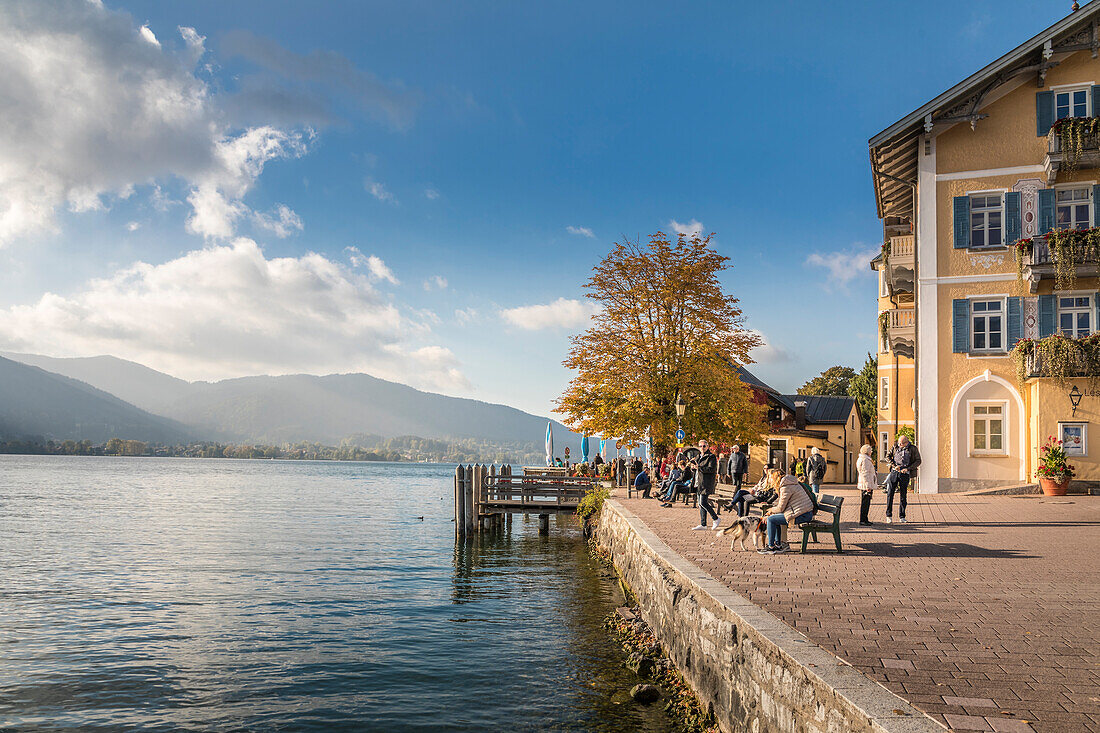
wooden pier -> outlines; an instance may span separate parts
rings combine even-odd
[[[596,481],[592,477],[570,476],[561,468],[523,468],[521,473],[514,473],[511,465],[491,466],[474,464],[457,466],[455,473],[455,515],[456,531],[462,535],[488,528],[499,528],[510,514],[536,514],[540,518],[539,532],[544,535],[549,529],[550,514],[573,513],[586,493],[594,487]]]

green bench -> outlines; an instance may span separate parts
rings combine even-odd
[[[822,494],[817,500],[818,511],[830,515],[830,521],[813,520],[797,525],[803,533],[801,552],[806,554],[807,544],[812,535],[814,543],[818,541],[817,536],[819,532],[832,534],[835,542],[837,552],[841,554],[842,548],[840,534],[840,525],[841,507],[843,503],[843,498],[826,494]]]

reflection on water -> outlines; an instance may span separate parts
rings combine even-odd
[[[619,602],[617,586],[588,555],[569,517],[553,518],[550,536],[538,536],[536,519],[515,518],[503,532],[454,540],[450,466],[0,456],[0,726],[22,729],[264,729],[291,730],[667,730],[663,714],[636,706],[624,692],[635,681],[601,626],[602,617]]]

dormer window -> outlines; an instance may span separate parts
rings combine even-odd
[[[1071,117],[1089,117],[1089,87],[1062,90],[1054,92],[1055,110],[1055,119],[1059,120]]]

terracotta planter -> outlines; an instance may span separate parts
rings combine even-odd
[[[1040,477],[1039,482],[1045,495],[1050,496],[1065,496],[1071,481],[1069,477],[1065,478],[1060,481],[1056,481],[1050,478]]]

